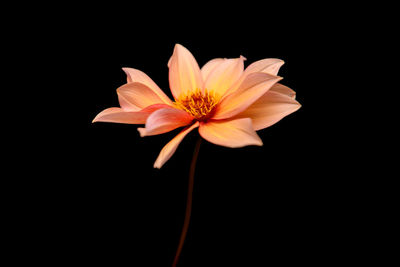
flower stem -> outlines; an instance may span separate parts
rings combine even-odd
[[[172,267],[176,267],[177,264],[181,253],[186,236],[189,225],[191,215],[192,203],[192,199],[194,183],[194,176],[196,164],[198,156],[202,138],[201,139],[200,135],[196,143],[190,168],[188,187],[187,201],[186,206],[186,210],[184,222],[180,240]]]

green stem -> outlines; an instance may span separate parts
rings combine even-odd
[[[190,168],[188,187],[187,201],[186,206],[186,210],[184,222],[180,240],[172,267],[176,267],[177,264],[181,253],[186,236],[189,225],[191,215],[192,203],[192,199],[194,184],[194,176],[196,164],[202,139],[199,135],[199,139],[197,141],[194,152]]]

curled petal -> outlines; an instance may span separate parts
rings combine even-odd
[[[168,132],[173,130],[179,127],[185,126],[189,124],[193,121],[193,117],[186,112],[182,110],[171,107],[163,108],[156,111],[150,115],[147,119],[145,128],[138,128],[139,134],[140,132],[141,137],[160,134]]]
[[[162,104],[156,104],[146,107],[146,108],[136,112],[134,111],[127,111],[121,108],[113,107],[114,108],[109,108],[101,112],[96,116],[92,122],[110,122],[114,123],[137,124],[144,124],[151,113],[158,109],[168,107],[168,105]]]
[[[225,59],[214,67],[207,76],[204,87],[215,92],[220,96],[224,95],[227,90],[231,88],[231,87],[241,76],[243,72],[244,66],[244,62],[245,58],[241,56],[240,58],[229,59]]]
[[[244,74],[245,75],[256,72],[262,72],[267,73],[273,75],[277,75],[280,68],[284,63],[284,61],[279,59],[273,58],[268,58],[266,59],[260,60],[253,63],[248,66],[245,71]]]
[[[122,94],[117,92],[119,104],[121,108],[125,111],[134,111],[134,112],[139,111],[142,109],[133,103],[130,98],[129,95],[126,94],[122,93]],[[124,98],[126,97],[126,95],[128,96],[128,98]]]
[[[239,87],[236,91],[224,97],[218,105],[213,119],[224,119],[232,117],[237,114],[243,111],[269,90],[275,83],[283,78],[265,73],[257,72],[259,73],[252,73],[247,76]]]
[[[197,89],[203,89],[203,82],[201,74],[200,69],[194,57],[186,48],[179,44],[176,44],[174,51],[169,63],[169,81],[171,90],[173,95],[175,99],[178,99],[181,94],[196,90]]]
[[[269,74],[274,75],[276,76],[280,68],[284,63],[282,60],[273,58],[268,58],[270,59],[265,59],[257,61],[249,65],[244,71],[242,76],[233,84],[229,90],[229,93],[232,93],[236,91],[247,77],[248,75],[253,73],[260,72]]]
[[[142,83],[135,82],[129,83],[122,86],[117,89],[117,93],[119,98],[120,104],[123,109],[129,111],[136,111],[147,107],[148,106],[156,104],[161,104],[165,103],[157,94],[146,85]]]
[[[168,143],[164,146],[154,164],[154,168],[161,168],[164,164],[164,163],[170,159],[176,150],[178,146],[186,135],[195,128],[199,126],[199,122],[197,122],[192,125],[191,126],[184,129]]]
[[[168,104],[172,104],[172,102],[169,98],[158,86],[150,77],[143,72],[139,70],[132,68],[122,68],[125,73],[126,73],[127,77],[127,82],[129,83],[136,82],[141,83],[145,85],[151,89],[163,102],[164,103]]]
[[[291,98],[294,99],[296,98],[296,92],[288,87],[278,83],[271,87],[272,88],[268,91],[272,91],[280,93],[286,95]]]
[[[216,58],[209,61],[201,68],[201,72],[203,79],[203,81],[206,81],[209,74],[220,64],[226,60],[222,58]]]
[[[253,128],[252,124],[251,119],[247,118],[242,118],[240,119],[231,120],[209,121],[205,123],[201,123],[199,128],[199,132],[202,137],[208,141],[215,144],[227,147],[236,148],[251,145],[255,145],[262,146],[262,141],[257,134]]]
[[[294,112],[298,110],[302,106],[290,96],[281,93],[276,91],[271,89],[261,97],[243,112],[235,116],[234,118],[249,118],[252,120],[253,126],[255,130],[260,130],[270,126],[281,120],[281,119]]]

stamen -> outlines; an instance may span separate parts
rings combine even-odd
[[[177,107],[184,110],[193,116],[197,120],[202,121],[206,120],[212,116],[212,113],[215,107],[218,102],[218,98],[215,93],[216,92],[205,90],[203,91],[197,88],[194,92],[190,92],[187,94],[183,94],[179,97],[175,103]]]

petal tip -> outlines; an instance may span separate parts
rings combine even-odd
[[[176,43],[174,48],[181,48],[184,46],[180,44],[181,43]]]
[[[131,72],[129,71],[133,69],[132,68],[124,67],[122,69],[126,75],[127,77],[127,83],[129,83],[133,82],[133,81],[129,72]]]
[[[139,128],[137,129],[141,137],[145,137],[146,135],[146,129],[144,128]]]
[[[159,169],[163,166],[158,162],[156,161],[153,166],[154,167],[152,168]]]
[[[252,143],[250,145],[258,146],[262,146],[264,145],[262,140],[257,133],[256,135],[255,133],[254,139]]]
[[[294,105],[293,112],[294,112],[300,109],[302,106],[300,103],[295,100],[296,102]]]
[[[177,43],[174,45],[173,54],[176,53],[177,50],[180,49],[184,49],[185,47],[178,43]],[[170,64],[170,62],[167,63]]]
[[[96,115],[94,119],[93,118],[92,123],[98,122],[101,121],[100,118],[102,116],[100,116],[102,112],[100,112],[100,113]]]

